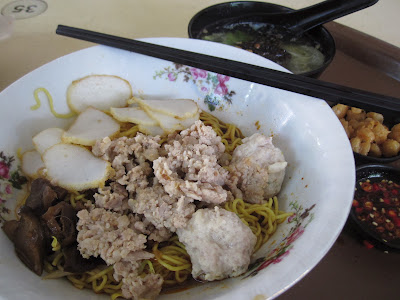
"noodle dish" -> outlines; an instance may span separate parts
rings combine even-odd
[[[346,133],[327,103],[321,100],[231,78],[227,76],[103,46],[95,46],[60,58],[30,73],[0,93],[0,184],[1,236],[0,273],[5,278],[0,285],[0,296],[11,299],[16,291],[21,298],[44,299],[58,298],[101,299],[250,299],[275,297],[294,284],[321,260],[339,234],[350,210],[354,189],[354,161]],[[200,40],[158,38],[147,41],[243,61],[285,71],[273,62],[239,49]]]

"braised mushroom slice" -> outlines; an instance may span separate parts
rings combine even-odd
[[[69,192],[65,189],[61,187],[57,186],[52,186],[52,189],[56,192],[58,200],[63,201],[67,195],[68,193]]]
[[[13,242],[14,242],[15,234],[18,227],[19,222],[16,220],[8,220],[10,221],[5,221],[2,227],[3,230],[9,239]]]
[[[33,181],[31,185],[31,191],[29,196],[26,201],[25,206],[31,208],[36,215],[40,216],[47,211],[47,209],[55,203],[55,202],[60,201],[66,196],[67,192],[66,190],[59,187],[52,186],[48,180],[42,178],[38,178]]]
[[[71,205],[66,202],[62,202],[50,207],[45,214],[42,215],[42,219],[43,219],[50,232],[51,236],[55,236],[63,248],[70,245],[76,241],[76,228],[77,218],[75,209]]]
[[[82,257],[82,256],[77,248],[77,243],[75,243],[63,249],[63,253],[65,262],[64,267],[64,271],[74,273],[81,273],[92,270],[100,265],[105,265],[105,263],[99,256],[98,258],[92,257],[88,259]]]
[[[18,222],[18,226],[15,232],[15,236],[13,240],[16,253],[22,262],[31,270],[38,275],[41,275],[43,271],[45,248],[45,243],[43,234],[43,230],[38,217],[33,212],[30,208],[25,207],[20,213],[21,218]]]

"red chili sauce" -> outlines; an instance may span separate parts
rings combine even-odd
[[[357,183],[352,208],[356,217],[361,223],[379,236],[384,242],[391,241],[400,240],[400,185],[392,181],[384,180],[376,178],[378,179],[372,179],[362,180]]]

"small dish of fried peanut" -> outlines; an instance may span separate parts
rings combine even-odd
[[[344,128],[349,139],[354,152],[363,155],[378,158],[391,158],[399,155],[400,149],[400,123],[390,128],[384,124],[384,118],[382,114],[371,112],[366,112],[361,109],[341,104],[338,104],[332,107],[333,111],[339,119]]]

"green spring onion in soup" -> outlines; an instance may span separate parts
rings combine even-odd
[[[220,25],[213,24],[204,28],[197,38],[230,45],[244,49],[260,55],[277,63],[296,74],[308,72],[316,69],[320,67],[324,64],[325,58],[324,54],[320,51],[320,44],[307,35],[296,37],[284,28],[265,23],[245,22],[239,23]]]
[[[319,50],[312,46],[295,44],[296,43],[289,43],[287,44],[282,44],[282,48],[289,53],[291,57],[284,66],[291,71],[296,74],[307,72],[314,70],[322,66],[324,62],[325,57]]]

